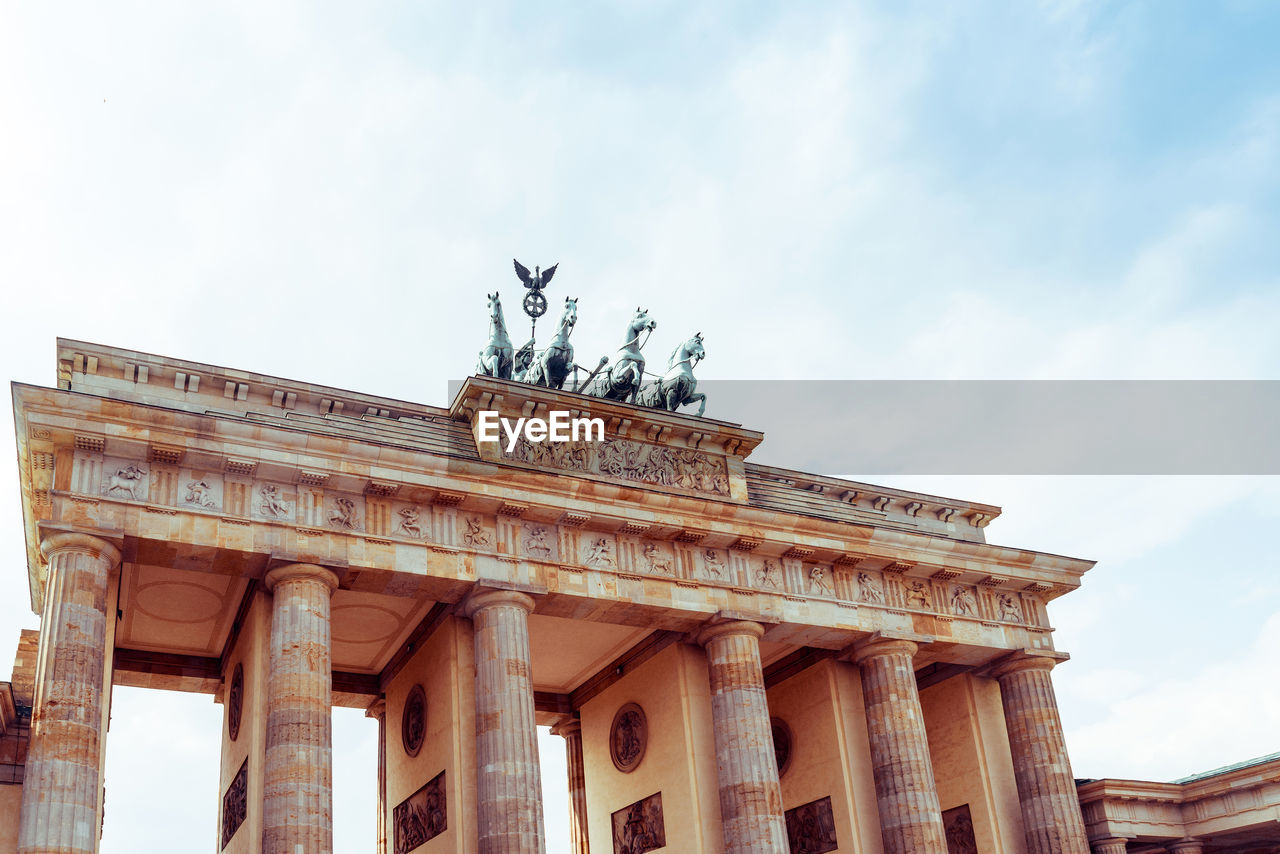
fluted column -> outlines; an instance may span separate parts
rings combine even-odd
[[[1088,854],[1089,849],[1050,674],[1056,659],[1041,655],[1019,655],[996,666],[992,674],[999,680],[1017,787],[1020,799],[1028,854]]]
[[[569,832],[572,845],[571,850],[572,854],[589,854],[589,845],[585,783],[584,763],[580,721],[567,716],[552,728],[552,733],[564,737],[566,746],[569,804]]]
[[[378,699],[366,711],[366,716],[378,720],[377,782],[377,800],[376,804],[377,828],[375,839],[375,854],[386,854],[387,847],[386,824],[386,703],[385,699]]]
[[[709,659],[712,711],[724,848],[725,854],[773,854],[788,850],[778,772],[758,646],[764,628],[756,622],[734,621],[708,626],[699,637]]]
[[[885,854],[947,854],[947,846],[925,727],[912,661],[918,646],[912,641],[878,638],[857,648],[854,655],[861,677],[881,832]]]
[[[1127,839],[1120,837],[1115,837],[1092,842],[1092,848],[1093,854],[1127,854]]]
[[[312,564],[291,564],[268,571],[264,582],[274,595],[270,637],[263,806],[263,854],[332,854],[332,766],[330,598],[339,581],[332,571]]]
[[[97,810],[102,783],[101,756],[109,573],[120,564],[120,553],[113,545],[96,537],[75,533],[56,533],[41,542],[41,552],[49,562],[39,641],[39,662],[20,816],[18,847],[19,854],[92,854],[98,850],[100,823]]]
[[[1202,854],[1203,850],[1203,842],[1191,839],[1187,839],[1169,844],[1167,848],[1170,854]]]
[[[480,854],[542,854],[546,849],[530,662],[528,618],[535,601],[526,594],[508,590],[484,589],[469,596],[462,611],[473,620],[476,676],[475,686],[477,809]]]

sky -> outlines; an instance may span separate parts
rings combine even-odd
[[[578,360],[611,353],[637,303],[659,320],[651,349],[662,354],[697,330],[707,341],[701,379],[1280,379],[1280,53],[1280,5],[1271,2],[757,3],[338,3],[0,4],[0,275],[8,324],[0,343],[5,378],[53,386],[57,335],[438,405],[447,403],[446,384],[469,373],[485,337],[484,293],[500,289],[512,320],[520,291],[509,261],[561,266],[547,295],[579,297]],[[1073,655],[1053,676],[1076,775],[1166,780],[1276,751],[1280,690],[1270,673],[1280,652],[1280,560],[1270,546],[1280,513],[1276,477],[937,477],[924,472],[879,481],[1004,506],[989,541],[1097,560],[1080,589],[1050,606],[1058,646]],[[115,693],[103,853],[203,846],[216,830],[219,709],[207,697],[121,689]],[[372,850],[374,726],[357,712],[335,711],[336,851]],[[20,627],[31,627],[16,489],[1,490],[0,678]],[[548,799],[549,851],[565,850],[562,794]],[[547,779],[564,779],[558,739],[545,740]],[[17,483],[13,454],[0,459],[0,482]]]

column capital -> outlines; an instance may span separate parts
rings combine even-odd
[[[87,552],[96,557],[105,559],[114,567],[121,563],[121,553],[119,547],[104,539],[90,534],[72,531],[50,532],[44,536],[40,543],[40,552],[47,560],[57,553],[69,551]]]
[[[530,614],[537,604],[531,595],[520,591],[500,588],[476,586],[461,602],[459,610],[462,616],[471,618],[478,612],[487,608],[497,606],[510,606],[519,608]]]
[[[763,636],[765,629],[763,625],[757,622],[746,620],[727,620],[720,622],[714,622],[706,625],[697,633],[696,642],[705,647],[713,639],[726,636],[749,635],[758,640]]]
[[[1111,837],[1102,839],[1094,840],[1090,842],[1091,850],[1096,854],[1126,854],[1127,848],[1127,838],[1123,837]]]
[[[1065,653],[1050,651],[1019,650],[992,663],[989,667],[989,675],[997,679],[1001,679],[1015,673],[1031,671],[1040,671],[1049,672],[1055,666],[1070,657]]]
[[[325,567],[314,564],[304,563],[292,563],[276,567],[268,571],[264,577],[264,583],[267,588],[272,591],[281,583],[294,580],[312,580],[321,582],[328,587],[331,594],[339,585],[339,579],[335,572]]]
[[[580,719],[570,716],[565,716],[557,721],[551,728],[551,734],[567,738],[581,733],[581,723]]]
[[[385,718],[386,710],[386,702],[385,698],[380,698],[367,707],[365,714],[366,717],[381,721]]]
[[[903,654],[913,658],[919,649],[919,642],[906,638],[888,636],[878,633],[854,645],[852,657],[855,663],[859,664],[869,659],[888,655]]]
[[[1202,841],[1194,839],[1185,839],[1171,843],[1167,847],[1170,854],[1201,854],[1204,844]]]

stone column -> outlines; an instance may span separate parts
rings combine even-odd
[[[495,589],[480,589],[468,598],[462,611],[473,620],[476,676],[475,688],[477,807],[479,834],[479,854],[544,854],[545,836],[531,674],[527,617],[534,607],[534,600],[524,593]]]
[[[101,762],[109,575],[120,563],[120,551],[108,542],[86,534],[55,533],[42,540],[41,551],[49,563],[41,623],[37,677],[21,808],[17,850],[22,854],[92,854],[97,851],[100,834],[99,801],[102,785]]]
[[[386,854],[387,847],[386,824],[387,826],[386,804],[386,699],[378,699],[366,711],[366,716],[378,720],[377,786],[377,800],[376,804],[377,824],[375,850],[376,854]]]
[[[913,665],[917,644],[907,640],[876,638],[855,648],[855,660],[860,670],[881,831],[885,854],[948,854],[945,833]]]
[[[1167,848],[1170,854],[1202,854],[1203,850],[1203,842],[1192,839],[1187,839],[1169,844]]]
[[[713,725],[717,760],[718,790],[722,821],[725,854],[771,854],[788,850],[779,780],[758,644],[764,630],[758,622],[732,621],[710,626],[702,630],[698,641],[705,647],[709,662]]]
[[[273,594],[269,659],[263,806],[262,854],[332,854],[332,763],[330,598],[339,581],[332,571],[312,564],[292,564],[269,570],[264,581]]]
[[[1017,787],[1020,799],[1028,854],[1088,854],[1089,848],[1050,675],[1056,659],[1042,655],[1019,655],[995,666],[992,674],[999,680]]]
[[[1127,839],[1119,837],[1114,837],[1092,842],[1092,848],[1093,854],[1127,854]]]
[[[552,733],[565,738],[567,763],[569,803],[569,831],[572,845],[571,850],[572,854],[589,854],[589,845],[585,783],[584,763],[580,721],[570,717],[565,717],[552,728]]]

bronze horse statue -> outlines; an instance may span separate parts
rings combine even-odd
[[[665,409],[673,412],[683,405],[701,402],[697,415],[703,416],[707,402],[705,394],[695,392],[697,382],[693,374],[693,368],[706,356],[702,337],[700,332],[675,348],[669,358],[667,373],[659,380],[646,385],[637,393],[636,402],[640,405]]]
[[[642,333],[651,332],[658,325],[649,316],[647,310],[637,307],[635,315],[627,326],[623,344],[618,351],[613,362],[607,369],[595,374],[579,390],[588,395],[625,402],[639,389],[643,381],[645,360],[640,351],[645,342],[640,339]]]
[[[477,367],[477,375],[493,376],[511,380],[513,368],[513,346],[506,329],[499,293],[487,294],[490,320],[489,325],[489,340],[484,350],[480,352]]]
[[[577,321],[577,298],[566,297],[557,332],[547,347],[534,357],[525,372],[516,378],[528,383],[558,389],[562,389],[567,378],[574,365],[574,350],[569,338]]]

